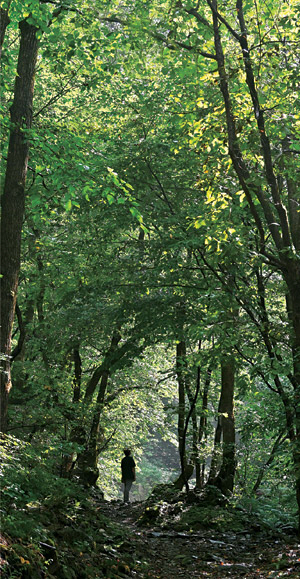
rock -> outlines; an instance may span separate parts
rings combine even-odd
[[[185,493],[181,493],[173,484],[161,484],[155,486],[152,492],[148,498],[146,504],[149,502],[154,502],[158,501],[163,500],[170,503],[178,502],[180,495],[185,495]]]

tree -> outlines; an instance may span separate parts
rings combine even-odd
[[[234,171],[247,201],[258,236],[258,251],[264,262],[270,267],[277,270],[285,281],[288,315],[290,322],[290,345],[293,358],[293,367],[291,378],[294,391],[294,403],[296,436],[294,443],[294,458],[298,503],[300,507],[299,448],[299,419],[300,349],[299,300],[300,264],[297,255],[299,244],[299,220],[298,209],[299,201],[296,186],[296,176],[299,171],[298,146],[294,128],[295,116],[286,124],[281,120],[282,130],[275,130],[277,119],[285,118],[287,102],[276,98],[276,90],[267,95],[267,76],[273,78],[268,57],[267,47],[275,43],[271,65],[280,71],[283,84],[282,91],[288,82],[294,82],[291,64],[294,60],[295,29],[291,26],[295,15],[293,11],[287,15],[284,11],[277,16],[275,10],[268,15],[264,15],[266,23],[277,28],[274,38],[270,33],[263,38],[261,34],[261,24],[253,6],[245,10],[243,0],[237,0],[235,22],[231,25],[231,6],[220,12],[217,1],[206,0],[211,14],[211,20],[207,21],[208,13],[204,6],[189,10],[182,10],[201,22],[202,27],[211,32],[214,43],[214,57],[217,63],[220,88],[225,107],[226,129],[229,153]],[[245,76],[240,80],[231,80],[230,67],[232,63],[231,51],[236,53],[236,48],[232,42],[237,44],[240,51],[237,55]],[[237,84],[247,99],[252,102],[253,116],[247,115],[242,107],[235,105]],[[238,128],[237,119],[242,116],[247,117],[251,125],[251,138],[247,149],[243,138],[248,129]],[[252,163],[255,157],[259,159],[259,169]],[[269,117],[266,123],[266,109],[269,105]],[[281,163],[276,162],[276,155],[280,155]],[[258,39],[258,57],[256,57],[256,43]],[[250,28],[246,21],[246,16],[250,22]],[[286,163],[287,157],[289,161],[289,170]]]
[[[260,245],[259,250],[262,256],[274,265],[274,260],[286,283],[287,293],[287,305],[288,313],[291,323],[291,347],[293,354],[293,383],[294,389],[296,438],[294,446],[294,456],[298,505],[300,511],[300,478],[298,473],[300,452],[299,408],[300,376],[300,297],[298,289],[300,282],[300,263],[297,257],[300,230],[297,212],[298,201],[295,186],[295,175],[290,179],[285,170],[275,173],[273,156],[262,104],[258,94],[257,85],[259,81],[255,76],[253,60],[250,55],[250,49],[245,19],[243,1],[238,1],[236,5],[237,17],[240,29],[238,33],[230,28],[230,32],[239,43],[244,65],[247,86],[252,102],[261,151],[261,157],[263,166],[262,175],[265,184],[265,188],[254,182],[246,163],[238,142],[235,119],[226,72],[222,43],[220,35],[220,24],[223,23],[228,28],[229,24],[218,12],[217,2],[208,2],[212,11],[215,48],[218,66],[220,84],[226,111],[227,132],[229,151],[235,171],[248,202],[260,236]],[[274,244],[270,255],[266,246],[266,231],[270,234]],[[265,219],[264,225],[254,204],[255,197],[258,201]],[[283,158],[287,153],[291,161],[289,146],[283,144]],[[274,150],[279,146],[278,138],[274,137]],[[266,192],[270,193],[272,200],[272,204]],[[288,137],[293,139],[292,134]],[[297,168],[297,157],[295,161]]]
[[[131,374],[157,346],[165,350],[170,380],[177,376],[179,399],[170,405],[177,410],[182,485],[187,483],[187,467],[196,469],[196,485],[200,488],[209,480],[229,494],[233,489],[237,456],[242,465],[246,460],[235,447],[233,406],[236,401],[238,428],[242,401],[253,409],[249,414],[255,426],[254,384],[279,416],[275,424],[266,424],[267,439],[274,448],[273,465],[281,448],[283,421],[290,440],[296,443],[298,423],[295,414],[297,391],[296,291],[292,289],[293,266],[297,271],[297,212],[287,208],[297,205],[298,144],[284,98],[288,102],[297,123],[297,107],[289,90],[297,85],[294,73],[294,12],[262,13],[266,36],[253,6],[247,3],[249,47],[241,30],[243,5],[238,2],[238,14],[232,6],[205,1],[196,3],[151,2],[151,12],[141,3],[83,3],[74,15],[74,4],[50,24],[51,14],[45,13],[35,90],[34,125],[25,136],[31,147],[23,229],[23,258],[11,356],[14,390],[10,399],[11,428],[34,441],[53,441],[58,465],[66,476],[75,460],[82,480],[95,479],[104,454],[117,445],[106,421],[116,400],[130,399],[134,382]],[[207,458],[211,453],[215,436],[216,468],[209,477]],[[284,99],[279,96],[273,73],[278,67]],[[40,26],[22,13],[29,26]],[[247,489],[256,482],[254,468]],[[6,33],[21,19],[15,16]],[[41,12],[53,4],[41,2]],[[131,387],[121,389],[123,379]]]
[[[24,20],[19,23],[21,37],[13,104],[11,108],[11,122],[12,126],[8,151],[6,174],[2,198],[1,231],[1,268],[2,273],[1,288],[1,318],[2,322],[1,341],[1,427],[5,433],[7,427],[7,417],[8,397],[11,386],[10,367],[11,337],[15,310],[20,266],[21,236],[25,203],[25,186],[29,153],[28,131],[31,127],[35,67],[37,58],[38,48],[37,27]]]
[[[1,216],[1,318],[2,322],[1,343],[1,428],[5,432],[7,428],[7,418],[8,398],[11,387],[11,377],[10,362],[12,329],[15,311],[19,277],[21,250],[21,237],[25,206],[25,188],[29,155],[30,131],[32,124],[34,85],[35,72],[39,46],[39,40],[44,32],[65,9],[64,5],[59,5],[51,14],[46,3],[29,3],[28,12],[26,5],[16,8],[17,18],[19,18],[20,40],[13,101],[10,111],[11,127],[10,131],[4,187],[1,202],[2,211]],[[15,8],[9,1],[1,10],[1,48],[4,38],[6,28],[10,22],[10,9]]]

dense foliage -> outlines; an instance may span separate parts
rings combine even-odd
[[[279,522],[295,527],[300,504],[300,358],[299,75],[299,0],[178,1],[87,1],[1,0],[2,93],[1,104],[2,193],[1,395],[4,468],[4,533],[17,538],[29,537],[31,524],[22,519],[22,508],[30,508],[39,521],[38,508],[56,497],[73,505],[74,494],[98,486],[108,499],[121,498],[120,463],[123,447],[131,447],[138,465],[135,498],[142,501],[157,482],[174,482],[178,491],[213,487],[252,510],[259,494],[259,514],[272,525]],[[47,541],[45,526],[36,523],[31,540]]]

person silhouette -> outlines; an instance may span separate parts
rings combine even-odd
[[[122,482],[124,486],[124,503],[129,503],[129,493],[131,489],[133,483],[136,479],[135,467],[136,465],[134,460],[131,454],[131,449],[124,449],[125,458],[124,456],[121,462]]]

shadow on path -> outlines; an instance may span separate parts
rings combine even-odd
[[[236,533],[232,532],[220,533],[213,530],[190,531],[178,532],[169,527],[165,528],[155,525],[142,526],[139,520],[144,512],[145,503],[137,502],[125,505],[118,501],[108,502],[104,501],[99,504],[100,511],[111,520],[128,530],[127,539],[118,546],[118,554],[125,563],[118,571],[117,577],[130,577],[155,579],[200,578],[210,577],[214,579],[246,577],[248,579],[281,579],[287,577],[291,579],[300,579],[300,546],[295,537],[271,536],[251,532]]]

